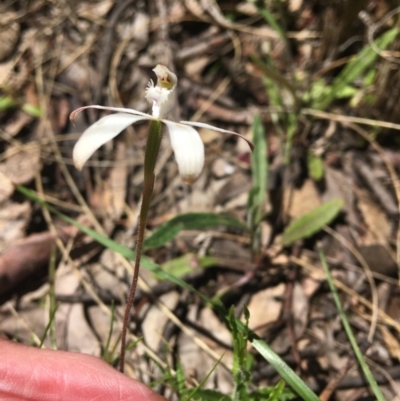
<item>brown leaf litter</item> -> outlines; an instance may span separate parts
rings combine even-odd
[[[255,54],[262,60],[269,58],[282,78],[295,85],[299,97],[319,78],[328,87],[349,58],[360,50],[369,31],[355,15],[365,8],[377,22],[391,9],[390,1],[337,1],[340,7],[303,0],[290,0],[272,14],[279,19],[282,12],[289,18],[285,41],[260,16],[254,3],[234,2],[163,0],[152,2],[83,1],[73,9],[67,2],[15,1],[0,5],[0,100],[8,95],[15,104],[0,111],[0,335],[27,343],[40,339],[48,323],[52,292],[59,304],[53,324],[58,348],[101,356],[106,344],[113,315],[110,349],[118,342],[126,293],[132,272],[130,262],[94,243],[92,239],[46,214],[39,205],[23,198],[14,188],[23,183],[65,214],[133,249],[143,180],[142,162],[147,131],[145,126],[130,127],[123,135],[101,148],[81,174],[71,166],[71,153],[75,139],[102,114],[93,111],[79,116],[73,127],[66,118],[73,109],[92,103],[148,110],[143,94],[155,64],[167,64],[179,77],[179,106],[171,118],[196,119],[239,132],[250,140],[254,114],[260,114],[268,141],[268,192],[258,252],[252,254],[248,233],[223,229],[181,231],[174,240],[146,254],[162,266],[178,259],[191,272],[182,278],[210,297],[220,296],[227,307],[234,303],[238,317],[246,304],[250,310],[250,325],[324,399],[359,399],[370,392],[359,373],[326,284],[316,251],[317,241],[321,241],[353,329],[373,371],[388,399],[395,398],[400,374],[398,367],[400,344],[400,292],[397,279],[399,258],[399,196],[398,177],[400,154],[397,137],[399,119],[397,70],[387,58],[378,57],[376,83],[365,92],[360,79],[353,84],[364,96],[352,105],[342,98],[326,110],[301,109],[288,164],[284,158],[285,138],[274,123],[276,110],[266,92],[263,73],[250,57]],[[189,385],[200,383],[223,354],[222,360],[203,386],[227,393],[232,390],[232,339],[218,316],[196,296],[143,270],[130,326],[130,341],[142,340],[127,354],[128,374],[149,383],[163,377],[162,370],[180,360]],[[224,213],[246,223],[248,195],[252,187],[250,153],[236,140],[200,128],[206,151],[206,164],[201,177],[191,188],[182,185],[167,142],[163,143],[147,229],[148,235],[174,216],[190,212]],[[344,200],[343,212],[326,230],[291,247],[282,247],[280,237],[288,223],[335,197]],[[260,357],[255,355],[252,389],[276,383],[277,373]],[[309,149],[322,158],[325,177],[313,181],[306,162]],[[54,288],[48,275],[52,252],[57,256]],[[201,257],[213,257],[214,265],[201,269]],[[172,389],[166,384],[158,389],[175,400]],[[25,105],[40,108],[40,116],[27,113]],[[400,42],[397,37],[390,50],[395,58]],[[396,14],[379,29],[395,26]],[[284,117],[292,106],[283,95],[285,108]],[[369,93],[377,97],[374,105],[369,104]],[[48,336],[44,346],[52,346]]]

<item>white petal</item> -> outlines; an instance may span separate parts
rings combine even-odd
[[[197,179],[201,172],[204,164],[204,145],[197,131],[186,125],[166,120],[162,121],[167,125],[169,132],[172,146],[178,166],[181,177],[184,182],[190,184],[194,183]]]
[[[152,118],[149,114],[144,113],[133,109],[125,108],[111,107],[95,105],[91,105],[87,106],[84,106],[77,109],[73,111],[70,115],[70,119],[73,123],[78,114],[82,111],[86,109],[98,109],[111,111],[116,112],[126,113],[136,115]]]
[[[75,145],[73,151],[73,160],[76,167],[80,170],[93,153],[104,144],[115,137],[128,126],[139,121],[144,120],[152,119],[151,116],[138,116],[130,114],[119,113],[106,116],[102,118],[86,130],[84,132]]]
[[[180,121],[180,123],[196,127],[210,129],[218,132],[225,133],[233,135],[238,136],[247,142],[252,152],[254,150],[254,146],[252,142],[247,139],[243,136],[235,132],[215,127],[211,125],[203,123],[198,122],[184,121]]]

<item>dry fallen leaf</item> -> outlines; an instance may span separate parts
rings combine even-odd
[[[209,389],[217,388],[224,393],[231,393],[233,384],[230,372],[218,365],[214,368],[217,361],[200,348],[186,334],[181,334],[178,341],[179,359],[185,372],[192,372],[195,377],[200,381],[204,379],[215,368],[204,384],[204,388]],[[198,307],[193,305],[190,308],[188,319],[198,325],[205,328],[212,335],[228,347],[231,346],[231,336],[225,325],[221,322],[209,308],[202,309],[199,314]],[[206,343],[217,355],[222,357],[221,361],[231,367],[233,355],[227,348],[222,346],[208,338],[197,333],[197,337]]]
[[[108,215],[115,221],[119,219],[124,210],[127,187],[128,167],[126,164],[119,164],[113,167],[110,173],[109,179],[105,183],[106,185],[103,191],[104,201],[104,207]],[[126,146],[121,142],[117,143],[116,160],[122,160],[126,159]]]
[[[79,17],[94,21],[98,20],[100,18],[105,17],[113,6],[113,0],[102,0],[104,1],[99,1],[92,3],[87,3],[83,2],[79,3],[77,8],[76,13]]]
[[[297,340],[303,335],[306,329],[308,321],[309,304],[309,300],[303,289],[302,285],[296,282],[293,292],[292,309],[294,325],[294,329]]]
[[[312,211],[322,204],[322,202],[319,194],[312,179],[307,179],[304,183],[301,188],[285,187],[284,194],[284,209],[287,213],[292,219],[296,219],[303,215]]]
[[[8,199],[13,192],[14,191],[14,187],[11,181],[6,175],[1,172],[0,173],[0,204],[7,199]]]
[[[4,154],[6,161],[0,164],[0,173],[5,174],[15,185],[25,184],[32,180],[36,174],[40,169],[40,146],[35,146],[23,147],[15,145],[10,147]]]
[[[6,246],[11,244],[24,236],[25,230],[31,215],[31,207],[29,202],[20,203],[12,202],[6,202],[0,206],[0,251],[2,251]]]
[[[49,231],[37,234],[33,234],[9,246],[0,256],[0,294],[4,294],[9,292],[16,288],[21,282],[45,266],[47,266],[52,251],[52,247],[55,246],[55,238]],[[66,240],[72,232],[77,231],[73,227],[68,229],[59,231],[61,239]]]
[[[255,331],[258,335],[262,336],[268,328],[268,325],[278,320],[282,310],[283,299],[285,291],[286,285],[282,283],[276,286],[268,288],[264,290],[260,291],[253,295],[248,306],[248,309],[250,313],[249,328]]]
[[[17,13],[13,12],[2,12],[0,15],[0,61],[2,61],[9,57],[16,47],[19,37],[20,31],[20,27],[19,23],[14,21],[17,17]]]
[[[163,311],[161,311],[156,305],[152,305],[146,314],[142,325],[143,337],[145,342],[150,348],[154,349],[158,349],[161,342],[163,342],[163,331],[169,319],[168,318]],[[160,297],[160,301],[167,306],[169,310],[174,310],[176,306],[179,301],[179,293],[172,291]]]
[[[364,221],[368,228],[365,232],[362,238],[362,245],[369,245],[378,243],[383,244],[388,243],[391,233],[391,225],[386,214],[374,201],[368,191],[358,188],[354,188],[354,191],[357,196],[358,200],[357,206],[363,217]]]

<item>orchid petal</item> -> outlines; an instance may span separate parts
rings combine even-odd
[[[152,119],[152,117],[145,115],[144,117],[125,113],[119,113],[106,116],[102,118],[85,130],[75,145],[73,151],[73,160],[77,169],[81,170],[83,166],[96,150],[104,144],[118,135],[122,131],[130,125],[140,121]]]
[[[125,113],[147,117],[152,120],[152,116],[146,113],[141,112],[133,109],[125,108],[111,107],[96,105],[90,105],[88,106],[84,106],[77,109],[73,111],[70,115],[70,119],[72,123],[73,123],[77,115],[82,111],[88,109],[98,109],[116,112]]]
[[[180,121],[181,124],[184,124],[196,127],[210,129],[218,132],[225,133],[237,136],[241,138],[247,142],[252,152],[254,150],[254,146],[252,142],[245,138],[244,136],[232,131],[227,130],[215,127],[211,125],[203,123],[198,122],[184,121]]]
[[[191,184],[196,181],[202,170],[204,163],[204,145],[197,131],[186,125],[166,120],[161,120],[166,124],[168,128],[172,146],[178,166],[180,175],[182,179],[185,183]]]

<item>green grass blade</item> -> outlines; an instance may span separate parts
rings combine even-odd
[[[266,8],[262,7],[260,9],[259,7],[259,12],[265,20],[279,35],[286,43],[286,36],[284,31],[276,20],[272,13]]]
[[[211,375],[215,370],[220,363],[224,355],[222,355],[219,359],[213,366],[212,368],[198,385],[193,389],[186,389],[187,398],[181,398],[182,401],[189,401],[193,399],[201,401],[205,400],[210,401],[231,401],[230,397],[220,392],[214,390],[204,389],[202,388]]]
[[[305,400],[310,401],[320,401],[318,397],[284,361],[261,339],[257,336],[252,337],[254,338],[250,338],[251,343],[256,350],[269,362],[280,375],[292,388],[297,394]]]
[[[324,253],[320,247],[319,252],[320,259],[327,278],[328,283],[331,291],[344,328],[350,343],[365,377],[370,385],[373,392],[378,401],[386,401],[373,375],[365,361],[362,353],[358,346],[357,342],[351,329],[349,322],[341,304],[340,300],[339,295],[334,284],[333,279],[326,261]]]
[[[314,234],[332,221],[339,213],[343,207],[343,201],[340,199],[334,199],[329,201],[310,212],[302,216],[289,225],[289,226],[284,232],[282,236],[281,243],[284,245],[289,245],[298,240],[306,238]]]
[[[41,338],[40,339],[39,347],[40,349],[43,345],[46,338],[47,334],[52,327],[54,323],[55,317],[55,315],[60,304],[58,303],[57,302],[54,306],[54,308],[50,311],[49,320],[49,321],[46,326],[43,334]]]
[[[221,226],[226,227],[238,228],[243,230],[247,230],[247,226],[232,217],[225,215],[221,215],[213,213],[188,213],[186,214],[178,215],[167,222],[160,227],[152,234],[144,240],[144,245],[146,249],[150,249],[159,247],[172,240],[182,230],[200,230],[208,228],[219,227]]]
[[[268,167],[267,148],[267,144],[265,132],[261,118],[258,114],[254,119],[252,130],[253,134],[254,151],[251,158],[251,163],[253,182],[253,186],[256,190],[253,199],[254,204],[249,206],[260,207],[264,204],[266,199]]]
[[[248,203],[248,223],[250,231],[252,248],[253,254],[257,254],[260,250],[260,233],[259,226],[261,221],[264,216],[264,209],[267,193],[268,165],[268,150],[266,136],[263,124],[261,118],[258,114],[254,119],[252,128],[253,134],[254,151],[251,157],[252,176],[253,182],[253,187],[249,194]]]

